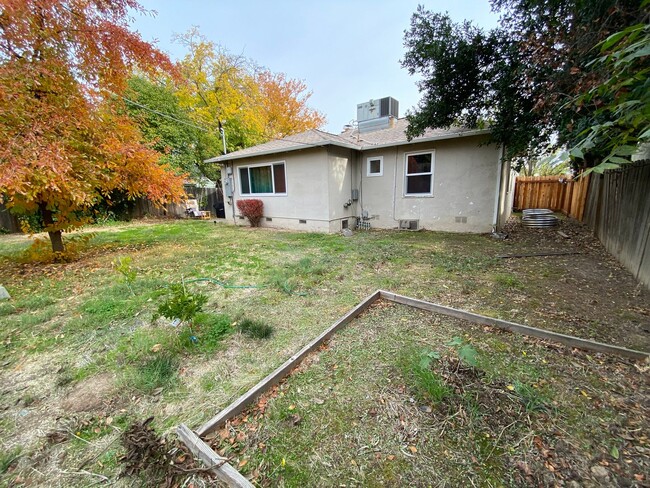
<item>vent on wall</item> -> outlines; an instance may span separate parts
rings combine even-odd
[[[402,230],[418,230],[419,228],[419,220],[400,220],[399,223],[399,229]]]

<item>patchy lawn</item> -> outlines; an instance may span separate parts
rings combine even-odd
[[[86,486],[104,476],[114,480],[121,469],[118,460],[124,453],[118,436],[132,422],[155,416],[153,426],[160,432],[169,431],[181,421],[196,428],[278,365],[370,293],[379,288],[509,320],[650,351],[650,296],[576,222],[564,221],[561,229],[572,237],[566,240],[552,230],[524,230],[513,227],[510,238],[500,242],[488,236],[423,232],[358,232],[352,237],[238,228],[201,221],[134,223],[91,230],[97,234],[80,260],[69,264],[36,266],[18,262],[28,240],[21,236],[0,236],[0,283],[8,289],[13,299],[0,302],[2,382],[0,409],[3,455],[0,472],[6,481],[65,486]],[[184,280],[189,290],[209,297],[192,342],[187,331],[171,327],[166,319],[151,320],[171,284]],[[576,255],[499,260],[496,255],[543,249],[581,251]],[[231,324],[249,319],[274,328],[269,338],[255,338]],[[129,256],[137,275],[131,286],[111,267],[115,258]],[[396,321],[394,333],[398,333],[402,324]],[[190,282],[203,277],[214,280]]]
[[[602,354],[591,354],[387,302],[380,302],[336,335],[327,347],[311,356],[298,370],[250,409],[210,436],[215,450],[228,457],[259,486],[605,486],[644,486],[650,467],[650,443],[649,366]]]

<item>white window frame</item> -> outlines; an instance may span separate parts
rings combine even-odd
[[[270,166],[271,168],[271,173],[273,189],[275,190],[275,177],[273,169],[273,166],[277,164],[284,164],[284,176],[285,190],[287,187],[287,166],[285,160],[279,160],[281,161],[266,162],[264,163],[252,164],[237,166],[236,178],[241,178],[241,169],[244,168],[248,169],[257,167]],[[286,196],[288,195],[287,190],[283,193],[243,193],[242,188],[239,188],[239,195],[243,197],[265,197]],[[249,177],[249,189],[250,187],[250,175]],[[241,181],[238,186],[242,187]]]
[[[371,156],[367,157],[367,177],[376,177],[383,176],[383,156]],[[380,164],[380,171],[377,173],[372,173],[371,170],[371,161],[375,161],[373,160],[379,160]]]
[[[429,150],[405,153],[404,158],[404,182],[403,193],[404,197],[433,197],[434,180],[435,158],[435,149]],[[408,157],[411,156],[423,155],[424,154],[431,154],[431,171],[429,172],[414,173],[410,174],[408,172]],[[431,175],[430,191],[426,193],[407,193],[408,183],[408,177],[413,176],[426,176]]]

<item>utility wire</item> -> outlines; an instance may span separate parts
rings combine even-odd
[[[211,132],[210,129],[187,122],[177,118],[169,114],[158,111],[140,103],[123,96],[110,91],[108,92],[121,98],[126,102],[148,111],[176,122],[182,124],[207,132]],[[323,144],[303,142],[289,139],[290,135],[282,139],[278,138],[272,137],[267,142],[272,141],[287,142],[295,144],[302,145],[309,147],[321,147]],[[325,139],[324,137],[324,142],[329,142]],[[324,132],[317,129],[320,132]]]
[[[186,125],[206,132],[210,132],[211,131],[207,128],[190,123],[174,117],[171,115],[158,111],[139,103],[129,99],[126,97],[110,92],[111,93],[116,96],[118,96],[127,102],[131,104],[146,110],[150,112],[174,121],[178,123]]]

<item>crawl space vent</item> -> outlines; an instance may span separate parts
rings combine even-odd
[[[419,228],[419,220],[400,220],[399,223],[399,229],[402,230],[418,230]]]

